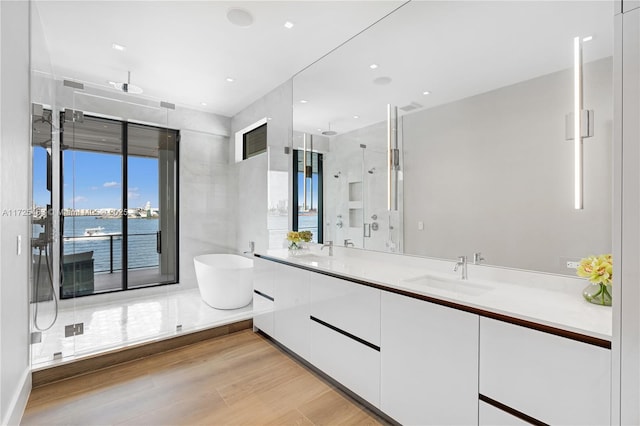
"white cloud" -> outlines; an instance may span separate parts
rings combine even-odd
[[[140,196],[140,194],[134,191],[130,190],[128,192],[128,199],[138,199]]]
[[[93,191],[98,190],[98,187],[96,186],[91,186],[90,189],[91,190]]]
[[[86,197],[82,196],[77,196],[73,198],[72,201],[75,204],[82,203],[88,201],[88,200]]]
[[[103,187],[115,187],[119,186],[119,183],[114,181],[110,181],[112,182],[105,182],[103,185]]]

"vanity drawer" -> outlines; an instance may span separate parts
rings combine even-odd
[[[380,347],[380,290],[340,279],[320,274],[314,274],[311,286],[311,315],[333,326],[375,345]]]
[[[263,294],[273,298],[274,294],[274,287],[276,272],[275,268],[276,264],[272,262],[254,256],[253,263],[254,261],[253,277],[254,289]]]
[[[311,363],[328,375],[376,407],[380,407],[380,351],[359,342],[317,322],[311,320]]]
[[[530,423],[502,410],[484,402],[485,401],[479,401],[479,426],[511,426],[530,425]]]
[[[604,348],[535,330],[487,318],[480,318],[480,365],[479,386],[480,394],[545,423],[558,424],[604,425],[610,423],[611,350]]]

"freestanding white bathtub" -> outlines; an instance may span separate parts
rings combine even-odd
[[[217,309],[235,309],[248,305],[253,300],[253,260],[238,255],[228,254],[207,254],[194,257],[194,262],[198,286],[203,301],[210,306]]]

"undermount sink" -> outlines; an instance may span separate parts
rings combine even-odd
[[[494,289],[493,287],[471,281],[450,279],[442,278],[429,275],[426,275],[404,280],[403,282],[412,285],[423,286],[434,289],[441,290],[457,294],[461,294],[474,296],[483,294]]]

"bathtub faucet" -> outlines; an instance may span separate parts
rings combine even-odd
[[[250,254],[254,253],[255,249],[255,242],[253,241],[249,241],[249,249],[248,251],[244,251],[243,254]]]
[[[333,256],[333,241],[326,241],[326,242],[321,248],[322,251],[325,247],[329,247],[329,256]]]

